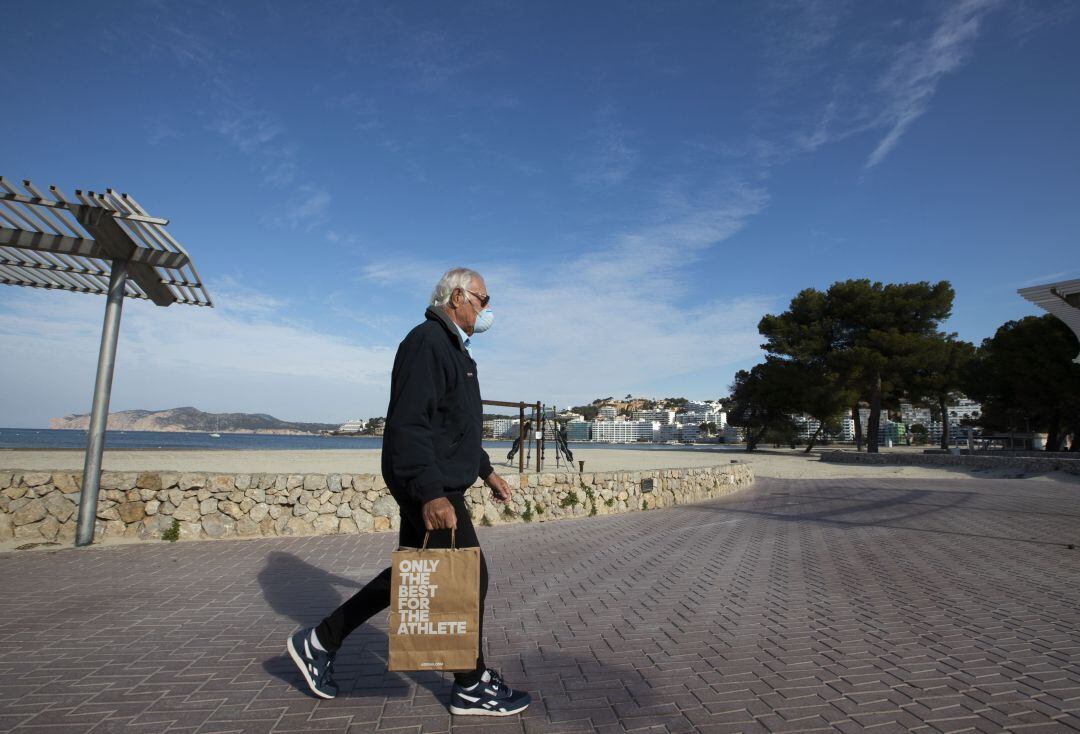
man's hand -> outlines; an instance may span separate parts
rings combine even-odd
[[[422,514],[426,530],[456,529],[457,521],[456,511],[447,498],[441,497],[425,502],[422,507]]]
[[[497,502],[506,503],[510,498],[511,490],[505,481],[493,471],[485,481],[487,485],[492,491],[493,499]]]

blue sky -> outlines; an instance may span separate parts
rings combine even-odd
[[[735,371],[759,360],[757,320],[782,309],[798,290],[858,276],[893,282],[950,279],[958,293],[949,329],[977,343],[1005,321],[1035,312],[1015,291],[1026,284],[1080,276],[1080,84],[1080,11],[1070,2],[644,2],[594,3],[105,2],[22,3],[5,9],[7,62],[0,69],[8,113],[0,118],[0,174],[70,189],[128,190],[187,247],[216,302],[215,310],[126,303],[112,409],[197,406],[206,410],[268,412],[287,419],[329,421],[384,414],[393,352],[403,335],[420,320],[433,283],[448,266],[467,265],[486,274],[497,324],[474,347],[486,398],[568,404],[610,394],[724,396]],[[88,411],[104,300],[90,296],[0,288],[1,425],[41,426],[52,416]]]

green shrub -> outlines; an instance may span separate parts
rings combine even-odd
[[[560,507],[564,508],[568,508],[581,504],[577,494],[574,490],[570,490],[565,498],[560,501]]]
[[[505,519],[511,520],[517,516],[515,512],[507,505],[503,510],[502,514]]]
[[[604,500],[604,504],[609,508],[611,508],[615,506],[616,501],[614,497]]]
[[[525,509],[521,517],[523,521],[527,523],[533,521],[533,516],[532,505],[530,501],[526,500],[525,505]]]
[[[490,527],[492,524],[488,518],[486,514],[481,517],[480,521],[480,525],[486,527]]]
[[[161,538],[166,541],[175,542],[179,539],[180,522],[174,518],[169,528],[162,532]]]

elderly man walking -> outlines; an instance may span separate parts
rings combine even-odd
[[[392,373],[390,399],[383,438],[382,475],[400,510],[399,544],[404,547],[421,547],[426,531],[455,530],[458,547],[480,547],[463,494],[481,476],[497,501],[506,502],[510,494],[507,484],[494,471],[482,444],[482,407],[476,364],[470,353],[471,337],[490,328],[493,317],[484,280],[473,270],[458,268],[445,273],[434,289],[423,323],[415,327],[399,345]],[[314,694],[332,699],[338,691],[332,676],[335,654],[352,630],[391,604],[391,568],[386,569],[315,627],[301,630],[288,639],[288,650]],[[509,688],[495,671],[485,666],[481,647],[475,670],[455,674],[449,711],[463,715],[509,716],[525,709],[531,702],[529,694]],[[488,581],[487,565],[481,553],[479,633],[482,647],[484,607]],[[449,548],[451,532],[431,533],[428,548]]]

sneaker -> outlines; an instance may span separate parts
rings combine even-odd
[[[521,712],[531,704],[531,696],[526,692],[513,690],[504,683],[498,673],[488,668],[483,674],[480,682],[470,687],[464,687],[456,683],[452,686],[450,712],[459,715],[507,716]]]
[[[333,664],[337,653],[318,650],[310,642],[310,637],[314,628],[306,628],[292,635],[287,642],[288,652],[304,677],[309,687],[314,694],[322,698],[331,699],[337,695],[338,689],[332,678]]]

